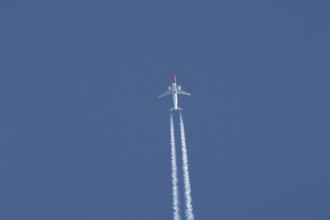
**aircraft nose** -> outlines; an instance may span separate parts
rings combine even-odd
[[[172,78],[172,82],[175,83],[176,82],[176,78],[175,73]]]

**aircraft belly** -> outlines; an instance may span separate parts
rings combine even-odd
[[[177,96],[176,92],[174,95],[173,93],[173,104],[175,109],[177,109],[178,103]]]

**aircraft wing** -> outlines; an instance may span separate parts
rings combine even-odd
[[[191,94],[182,90],[180,90],[179,89],[178,94],[185,95],[186,95],[190,96]]]
[[[169,90],[165,92],[159,96],[157,97],[159,98],[164,97],[164,96],[172,94],[172,92],[173,91]]]

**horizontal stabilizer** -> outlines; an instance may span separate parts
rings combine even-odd
[[[178,106],[176,110],[173,106],[169,111],[178,110],[183,110],[183,109],[179,107]]]

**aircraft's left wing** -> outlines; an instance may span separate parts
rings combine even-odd
[[[157,97],[159,98],[164,97],[164,96],[172,94],[172,92],[173,91],[169,90],[165,92],[159,96]]]
[[[180,90],[179,89],[178,94],[185,95],[189,95],[190,97],[191,94],[182,90]]]

